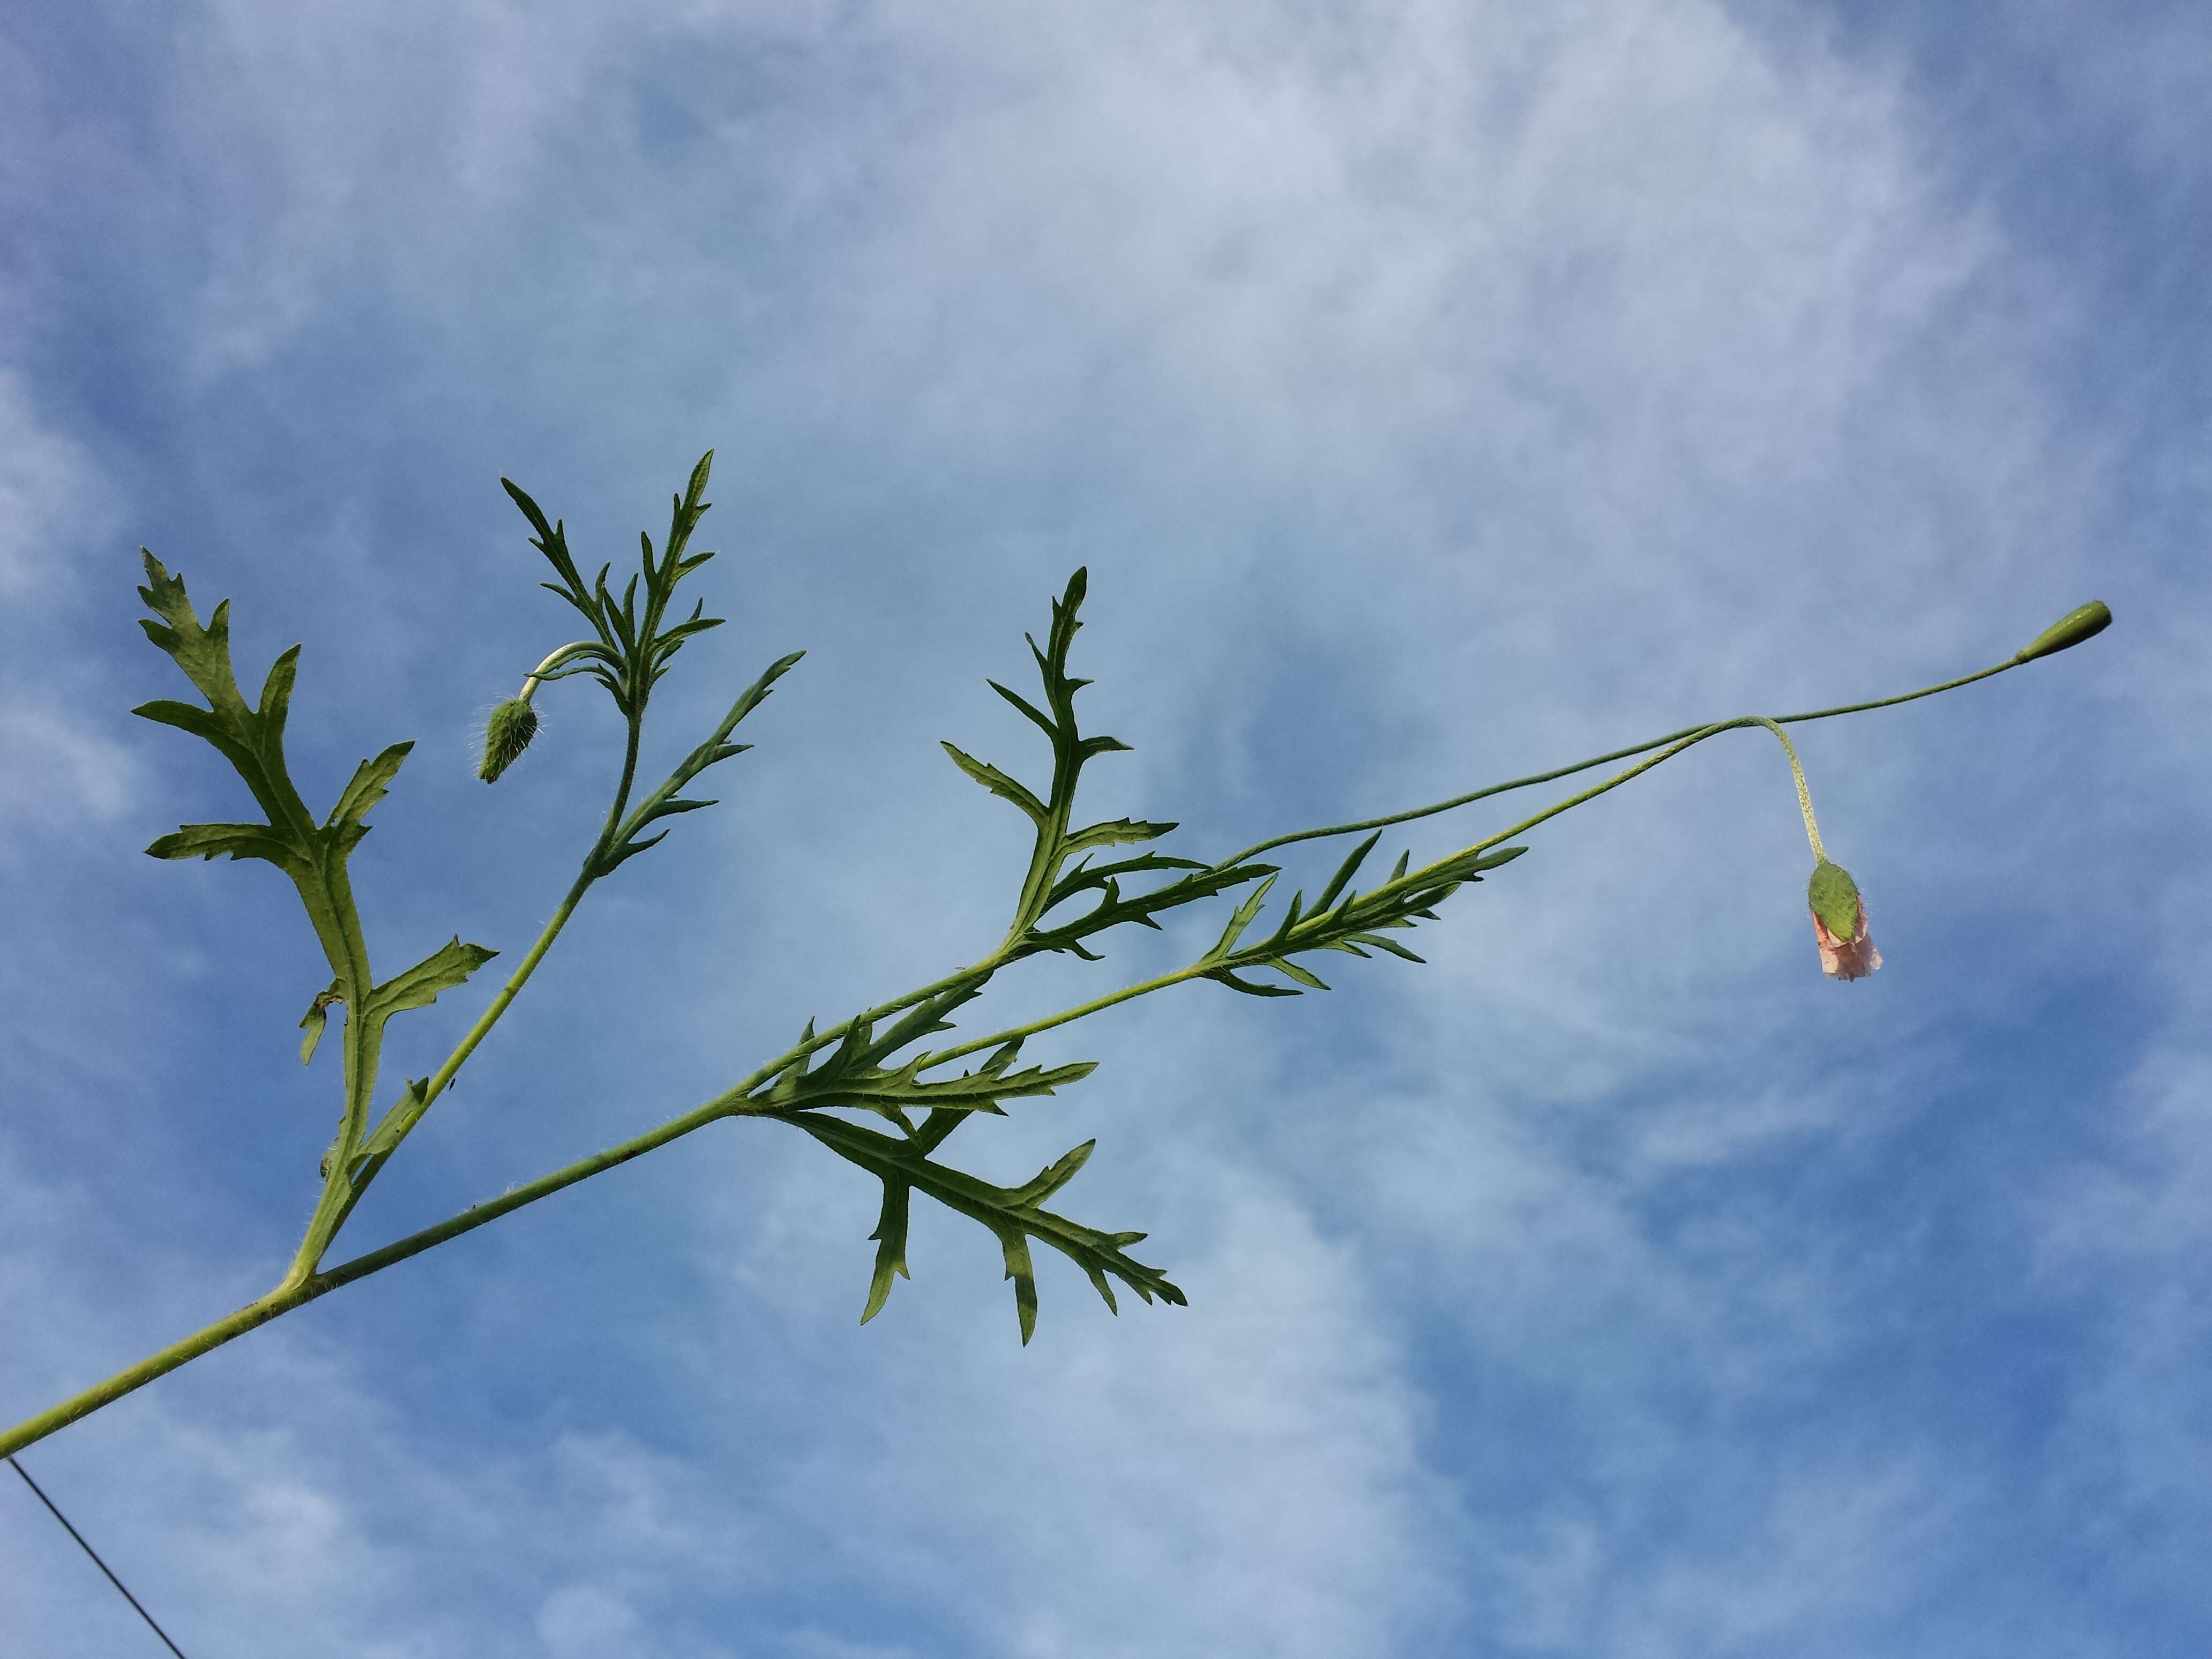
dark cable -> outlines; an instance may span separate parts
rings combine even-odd
[[[33,1492],[168,1649],[179,1659],[185,1657],[163,1631],[13,1455],[7,1460]]]

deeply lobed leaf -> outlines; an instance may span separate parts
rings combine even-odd
[[[475,944],[463,944],[457,936],[419,963],[374,988],[367,1000],[368,1017],[383,1016],[430,1006],[441,992],[459,987],[483,964],[499,954],[497,951]]]
[[[927,1132],[904,1140],[810,1111],[787,1119],[884,1182],[886,1195],[876,1231],[869,1236],[880,1244],[863,1321],[881,1310],[894,1274],[908,1275],[905,1249],[911,1190],[919,1190],[985,1225],[1000,1242],[1008,1279],[1014,1280],[1018,1320],[1024,1346],[1033,1335],[1038,1305],[1028,1239],[1036,1238],[1076,1261],[1113,1312],[1119,1310],[1108,1277],[1119,1279],[1148,1304],[1156,1297],[1174,1305],[1186,1305],[1186,1297],[1162,1273],[1127,1255],[1126,1247],[1143,1240],[1142,1231],[1103,1232],[1042,1209],[1042,1201],[1066,1184],[1087,1159],[1095,1142],[1078,1146],[1018,1188],[1002,1188],[931,1160]]]
[[[703,616],[703,601],[684,619],[664,627],[667,609],[681,580],[714,556],[714,553],[687,554],[689,540],[710,505],[702,499],[714,453],[710,449],[695,465],[684,491],[672,499],[671,524],[664,553],[656,556],[650,536],[641,532],[641,563],[617,600],[607,585],[611,565],[605,566],[586,584],[566,542],[564,522],[549,520],[531,495],[508,479],[500,481],[534,531],[532,543],[546,558],[559,580],[542,585],[574,607],[591,624],[599,643],[568,672],[586,672],[605,686],[626,719],[641,718],[652,690],[682,645],[724,620]]]

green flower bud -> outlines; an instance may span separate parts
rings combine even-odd
[[[507,699],[495,707],[487,720],[483,759],[478,775],[487,783],[494,782],[520,756],[536,733],[539,719],[531,702],[519,696]]]
[[[2091,601],[2067,613],[2016,654],[2015,662],[2023,663],[2060,652],[2084,641],[2108,627],[2112,620],[2109,609],[2102,601]]]
[[[1867,931],[1864,902],[1850,873],[1823,857],[1817,865],[1808,885],[1808,898],[1824,973],[1847,981],[1864,976],[1881,966],[1881,957]]]
[[[1848,942],[1855,937],[1857,929],[1860,894],[1852,878],[1842,867],[1824,859],[1817,865],[1808,888],[1811,911],[1838,941]]]

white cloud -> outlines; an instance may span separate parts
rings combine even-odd
[[[1757,1493],[1721,1547],[1679,1539],[1646,1556],[1620,1559],[1599,1516],[1555,1520],[1534,1528],[1534,1545],[1500,1537],[1508,1589],[1501,1635],[1513,1652],[1621,1656],[1758,1652],[1780,1641],[1806,1653],[1853,1653],[1860,1620],[1904,1607],[1929,1576],[1928,1554],[1948,1504],[1924,1468],[1902,1458],[1873,1467],[1781,1471]]]
[[[0,798],[0,831],[12,842],[28,834],[65,834],[116,821],[132,802],[139,769],[131,755],[87,709],[102,678],[52,647],[40,621],[63,617],[81,559],[112,533],[118,509],[113,483],[84,446],[39,413],[24,375],[0,363],[0,596],[11,600],[15,646],[0,668],[0,772],[9,781]]]
[[[601,1655],[636,1650],[632,1640],[641,1623],[634,1609],[620,1598],[590,1584],[568,1587],[548,1597],[536,1620],[538,1635],[553,1655]]]
[[[0,822],[14,835],[74,830],[86,823],[112,825],[134,804],[139,788],[139,769],[131,753],[75,710],[43,702],[30,688],[14,689],[9,705],[0,711],[0,768],[10,780],[10,788],[0,810]]]
[[[2212,1228],[2212,1066],[2200,1048],[2177,1043],[2154,1054],[2123,1099],[2121,1117],[2096,1137],[2092,1155],[2059,1164],[2030,1198],[2045,1279],[2097,1334],[2093,1359],[2069,1399],[2059,1438],[2066,1455],[2050,1476],[2054,1487],[2089,1516],[2098,1529],[2135,1533],[2130,1577],[2136,1581],[2189,1583],[2197,1542],[2212,1520],[2212,1421],[2199,1381],[2212,1354],[2212,1323],[2195,1288]]]
[[[1145,1306],[1126,1293],[1121,1319],[1106,1318],[1077,1275],[1039,1249],[1043,1310],[1038,1340],[1025,1351],[1014,1342],[1009,1291],[998,1282],[994,1247],[969,1224],[919,1216],[911,1257],[916,1278],[866,1334],[849,1333],[866,1224],[826,1211],[802,1234],[777,1222],[775,1256],[760,1265],[809,1287],[814,1305],[802,1324],[811,1412],[769,1403],[788,1429],[763,1424],[760,1404],[783,1390],[733,1376],[732,1364],[761,1340],[750,1289],[704,1328],[744,1334],[706,1339],[724,1383],[704,1409],[748,1428],[732,1442],[733,1455],[758,1458],[770,1437],[782,1524],[932,1607],[994,1651],[1054,1656],[1202,1653],[1248,1646],[1287,1655],[1384,1653],[1452,1614],[1449,1495],[1419,1463],[1423,1402],[1407,1389],[1350,1251],[1322,1242],[1297,1209],[1256,1182],[1206,1163],[1184,1164],[1174,1276],[1193,1297],[1194,1311]],[[1081,1215],[1129,1200],[1096,1182],[1073,1206]],[[1210,1249],[1194,1250],[1189,1236],[1198,1217],[1215,1235]],[[863,1368],[847,1376],[831,1356],[856,1347]],[[841,1425],[836,1434],[792,1432],[806,1421]]]
[[[116,510],[111,486],[82,445],[38,415],[22,374],[0,364],[0,594],[26,597],[48,586],[80,550],[98,541],[112,526]]]

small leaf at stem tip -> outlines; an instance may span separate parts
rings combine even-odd
[[[2070,611],[2015,655],[2014,662],[2024,663],[2073,647],[2104,630],[2112,621],[2111,611],[2102,601],[2091,601]]]
[[[487,720],[484,751],[477,775],[489,784],[495,781],[523,753],[538,731],[538,716],[531,702],[519,696],[507,698],[495,708]]]

